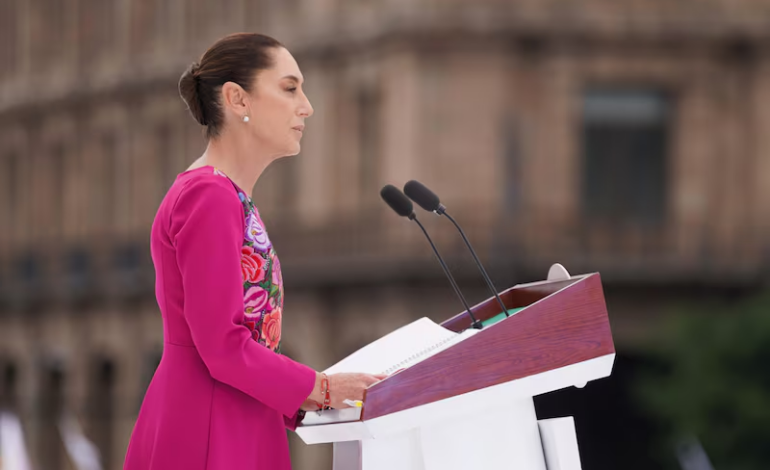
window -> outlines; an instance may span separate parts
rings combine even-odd
[[[59,470],[63,468],[64,451],[58,426],[64,410],[64,388],[65,374],[60,364],[48,364],[43,367],[41,374],[40,393],[39,397],[40,423],[39,446],[37,454],[40,458],[40,467],[50,470]]]
[[[667,157],[668,150],[670,106],[668,98],[662,93],[640,90],[597,90],[586,93],[583,100],[583,211],[588,220],[645,226],[656,226],[664,221],[666,210]]]
[[[68,250],[65,254],[65,265],[66,273],[67,293],[74,298],[78,298],[84,295],[88,290],[91,279],[91,257],[90,253],[87,249],[80,247],[75,247]]]
[[[14,410],[16,403],[17,368],[14,364],[9,362],[2,365],[2,376],[0,376],[0,410],[6,409],[10,410]]]
[[[91,368],[88,407],[88,436],[94,443],[99,451],[103,466],[107,469],[112,458],[112,449],[115,399],[115,385],[116,373],[114,364],[110,359],[100,358],[93,361]]]
[[[37,255],[32,252],[27,252],[17,257],[15,265],[16,277],[24,283],[33,285],[39,281],[42,276],[42,270],[40,261]]]
[[[137,293],[141,283],[139,279],[143,258],[143,253],[142,246],[137,243],[125,242],[117,244],[113,247],[112,260],[112,265],[116,278],[115,278],[120,287],[118,291],[122,296],[130,296]]]
[[[153,350],[145,354],[145,358],[143,362],[142,369],[141,389],[137,395],[136,406],[136,413],[140,410],[143,398],[162,359],[162,354],[163,352],[161,347],[154,347]]]

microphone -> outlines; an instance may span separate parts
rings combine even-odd
[[[417,223],[422,230],[429,243],[443,270],[458,297],[464,306],[472,321],[472,327],[476,329],[482,329],[482,323],[476,319],[471,309],[459,288],[432,240],[424,227],[419,221],[414,212],[412,203],[399,189],[392,185],[387,185],[382,188],[380,194],[383,200],[400,216],[405,217]]]
[[[438,196],[425,186],[416,180],[411,180],[404,185],[404,193],[421,207],[427,211],[446,216],[455,226],[459,232],[472,255],[489,289],[493,294],[506,317],[510,316],[507,309],[497,293],[497,290],[482,265],[464,232],[457,222],[446,212],[446,207],[440,201]]]

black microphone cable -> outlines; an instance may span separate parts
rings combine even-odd
[[[461,227],[446,211],[446,207],[441,203],[439,197],[429,189],[421,183],[415,180],[411,180],[404,185],[404,193],[421,207],[427,211],[436,213],[438,215],[444,215],[454,224],[472,255],[474,260],[480,271],[489,289],[493,294],[506,317],[510,316],[508,310],[503,302],[500,298],[496,289]]]
[[[451,285],[464,306],[472,321],[472,327],[478,329],[483,329],[482,323],[476,319],[469,305],[460,290],[449,270],[424,226],[420,223],[413,210],[413,204],[399,189],[392,185],[386,185],[380,192],[382,199],[399,215],[417,223],[422,230]]]

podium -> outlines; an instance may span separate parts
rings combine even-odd
[[[590,381],[609,376],[615,359],[615,351],[599,273],[570,276],[560,264],[552,266],[545,281],[516,285],[498,294],[506,308],[516,312],[490,324],[466,339],[373,385],[366,390],[362,407],[318,412],[313,425],[301,423],[296,432],[306,444],[334,443],[333,470],[503,470],[577,470],[581,468],[574,423],[571,417],[537,421],[532,397],[573,386],[582,387]],[[496,299],[492,297],[472,308],[474,315],[483,322],[493,322],[501,311]],[[458,333],[472,325],[466,311],[443,322],[441,326]]]

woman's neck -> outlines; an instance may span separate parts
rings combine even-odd
[[[192,167],[209,165],[215,167],[226,175],[237,185],[251,196],[258,178],[266,168],[274,160],[271,156],[261,154],[253,149],[247,147],[245,143],[236,138],[227,138],[223,137],[216,139],[210,140],[204,154],[194,163]]]

